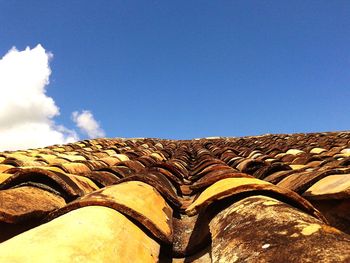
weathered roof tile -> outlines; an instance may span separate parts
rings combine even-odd
[[[32,229],[9,240],[4,242],[0,246],[0,262],[70,262],[74,261],[79,262],[114,262],[117,257],[119,262],[156,262],[158,259],[160,245],[146,234],[136,225],[123,215],[112,209],[100,206],[89,206],[72,211],[47,223]]]
[[[37,149],[0,153],[0,248],[0,262],[69,262],[73,261],[102,262],[269,262],[345,262],[349,261],[350,239],[346,233],[350,233],[350,155],[350,131],[336,133],[282,134],[229,138],[209,138],[179,141],[141,138],[124,139],[120,138],[111,139],[103,138]]]
[[[143,225],[158,238],[164,242],[171,243],[173,238],[172,229],[172,210],[158,192],[151,186],[145,183],[138,181],[130,181],[111,186],[105,187],[101,189],[85,195],[68,204],[64,207],[51,213],[50,218],[54,218],[68,212],[81,207],[95,205],[99,205],[112,208],[129,216]]]
[[[333,173],[321,179],[314,184],[308,189],[307,189],[303,195],[311,199],[350,199],[350,174],[337,174]]]
[[[58,195],[46,190],[37,187],[27,186],[20,186],[18,187],[0,191],[0,222],[12,223],[16,223],[27,220],[33,218],[42,218],[52,211],[59,208],[64,206],[66,203],[64,199]]]
[[[251,196],[231,205],[217,214],[209,224],[212,237],[212,248],[211,253],[213,262],[328,262],[347,262],[350,258],[348,253],[350,246],[350,236],[344,235],[340,231],[325,224],[313,217],[299,211],[277,200],[264,196]]]

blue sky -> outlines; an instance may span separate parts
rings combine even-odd
[[[60,115],[55,117],[55,122],[73,130],[72,112],[85,109],[91,111],[108,137],[155,137],[181,139],[211,136],[239,136],[278,133],[348,130],[350,121],[349,106],[350,86],[350,1],[133,1],[4,1],[0,2],[0,57],[4,56],[14,45],[19,51],[40,44],[53,55],[50,65],[52,72],[46,94],[53,98],[60,110]]]

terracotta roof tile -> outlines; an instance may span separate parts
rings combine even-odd
[[[212,248],[211,253],[213,262],[236,262],[240,261],[249,262],[344,262],[348,260],[348,252],[350,237],[343,234],[338,230],[327,225],[318,220],[275,199],[257,195],[258,196],[249,197],[231,205],[221,211],[213,218],[209,224],[212,237]]]
[[[158,192],[151,186],[142,182],[136,181],[132,181],[106,187],[83,196],[68,204],[64,207],[51,213],[49,217],[52,218],[63,214],[75,209],[86,206],[99,205],[112,208],[129,216],[144,226],[158,238],[165,242],[170,243],[172,240],[172,210]]]
[[[350,174],[335,174],[334,172],[330,172],[330,174],[319,180],[308,189],[307,189],[303,195],[311,199],[350,199]],[[346,171],[350,173],[350,170]]]
[[[115,210],[101,206],[90,206],[75,210],[53,220],[49,223],[41,225],[15,237],[1,244],[0,249],[0,262],[45,262],[111,262],[115,261],[117,256],[119,262],[155,262],[159,255],[160,245],[146,234],[137,226],[126,217]]]
[[[142,138],[122,139],[124,138],[86,140],[65,145],[55,145],[44,148],[0,153],[0,262],[70,262],[74,261],[99,262],[318,262],[350,262],[350,167],[350,132],[334,132],[334,133],[282,134],[255,136],[236,138],[209,138],[179,141]]]
[[[17,223],[26,220],[30,218],[42,218],[50,212],[66,205],[65,200],[61,197],[48,191],[42,189],[38,187],[34,187],[27,185],[29,186],[19,186],[15,188],[8,189],[0,191],[0,221],[8,223]]]

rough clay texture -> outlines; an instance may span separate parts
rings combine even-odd
[[[208,138],[188,140],[172,140],[141,138],[102,138],[42,148],[0,153],[0,262],[187,262],[349,262],[350,204],[350,132],[331,132],[327,133],[293,134],[272,134],[235,138]]]
[[[210,231],[212,235],[212,256],[214,262],[350,262],[350,236],[346,235],[334,228],[324,224],[320,221],[285,204],[275,199],[263,196],[249,197],[231,205],[216,215],[210,223]]]

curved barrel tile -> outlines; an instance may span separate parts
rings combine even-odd
[[[66,174],[71,180],[75,182],[78,187],[83,191],[84,195],[91,192],[96,190],[100,188],[91,180],[87,177],[78,175],[70,174]]]
[[[0,171],[0,185],[5,181],[12,176],[13,176],[13,174],[7,173],[1,173]]]
[[[140,181],[150,185],[154,187],[166,200],[173,208],[178,208],[182,205],[177,196],[176,191],[176,190],[164,175],[150,172],[142,174],[134,174],[125,178],[121,179],[116,183],[114,184],[117,184],[130,181]]]
[[[118,177],[114,174],[110,172],[104,171],[93,171],[83,175],[86,177],[90,179],[97,184],[101,185],[103,187],[117,183],[120,179],[119,177]]]
[[[254,159],[245,159],[237,165],[237,169],[242,172],[245,173],[253,175],[254,173],[263,167],[267,165],[266,162],[259,160],[261,161]]]
[[[204,159],[200,161],[196,164],[196,166],[191,172],[196,175],[197,174],[204,172],[206,171],[203,171],[209,167],[216,165],[227,165],[222,161],[217,159],[209,158],[208,159]]]
[[[133,173],[134,173],[134,171],[127,167],[121,166],[114,166],[112,167],[106,167],[98,169],[97,171],[105,171],[114,174],[116,177],[121,178],[127,177],[129,175]]]
[[[219,181],[212,185],[202,192],[186,210],[186,213],[190,215],[194,215],[204,208],[216,201],[243,193],[249,193],[252,195],[263,192],[266,195],[271,195],[276,196],[280,199],[297,207],[303,211],[323,220],[326,221],[324,217],[306,200],[294,192],[287,189],[281,188],[264,181],[258,179],[252,178],[227,178]]]
[[[109,166],[113,166],[122,160],[118,159],[120,158],[109,156],[111,157],[106,157],[99,159],[104,162]]]
[[[309,199],[350,199],[350,174],[332,174],[325,177],[318,181],[309,188],[306,191],[303,195]]]
[[[171,181],[174,186],[178,188],[178,186],[182,184],[183,182],[184,181],[177,178],[179,177],[176,176],[170,171],[166,169],[158,167],[152,166],[147,170],[152,171],[158,172],[162,174],[166,177],[167,177],[169,181]]]
[[[58,216],[80,207],[95,205],[99,205],[109,207],[121,212],[131,217],[147,228],[151,233],[164,242],[171,243],[173,238],[172,227],[172,210],[161,195],[151,186],[145,183],[138,181],[131,181],[115,185],[106,187],[86,195],[70,203],[61,209],[53,212],[50,216],[50,218],[54,218]]]
[[[97,190],[98,186],[91,185],[85,180],[86,178],[83,179],[77,176],[70,175],[63,173],[43,169],[35,168],[22,168],[24,169],[17,168],[14,174],[6,180],[0,184],[0,190],[9,188],[28,183],[28,182],[36,184],[35,183],[48,186],[48,187],[53,189],[69,200],[74,199],[85,194],[87,192],[91,192],[92,188],[96,187]]]
[[[334,228],[324,224],[319,220],[292,207],[278,200],[268,197],[260,195],[248,197],[232,204],[215,215],[209,224],[212,240],[212,247],[211,254],[213,262],[327,262],[350,262],[350,236]]]
[[[287,171],[283,171],[275,172],[269,175],[262,180],[275,184],[277,184],[285,178],[294,173],[300,172],[302,171],[289,170]]]
[[[258,178],[259,179],[264,179],[270,175],[277,172],[281,171],[285,171],[292,170],[292,169],[289,165],[279,162],[274,162],[267,166],[264,166],[258,170],[254,173],[254,177]]]
[[[160,171],[165,171],[161,173],[168,174],[169,174],[171,180],[176,182],[180,184],[181,183],[182,183],[184,176],[185,178],[185,174],[183,174],[175,164],[169,162],[165,162],[163,163],[159,163],[155,164],[153,168],[156,169],[158,169]]]
[[[144,170],[145,168],[141,162],[129,160],[130,161],[126,161],[120,162],[114,165],[117,167],[120,166],[124,166],[129,168],[130,169],[135,172],[140,172]]]
[[[9,157],[5,159],[2,163],[3,164],[11,165],[16,167],[35,166],[40,166],[45,165],[45,163],[28,156],[22,155],[19,156]]]
[[[193,183],[189,188],[195,191],[196,191],[207,188],[208,187],[216,182],[226,178],[253,178],[252,176],[244,173],[237,172],[233,172],[229,170],[223,170],[221,171],[216,171],[209,173]]]
[[[88,167],[88,166],[82,163],[78,162],[68,162],[64,163],[53,165],[60,168],[65,172],[71,174],[78,174],[76,175],[87,173],[91,171]]]
[[[332,226],[334,226],[346,233],[350,235],[350,201],[349,203],[350,195],[350,174],[336,174],[334,175],[330,175],[320,180],[311,186],[303,195],[307,199],[325,216]]]
[[[58,262],[62,263],[67,262],[119,262],[123,263],[136,262],[158,262],[158,258],[160,247],[158,243],[148,236],[138,227],[122,214],[110,208],[98,206],[89,206],[72,211],[45,224],[41,225],[0,244],[0,261],[17,263],[28,262]]]
[[[12,168],[14,168],[14,166],[6,164],[0,164],[0,171],[1,173],[5,172],[6,174],[6,171]]]
[[[206,167],[199,172],[191,176],[190,179],[193,181],[197,180],[205,176],[210,173],[215,172],[222,171],[224,170],[233,172],[238,171],[225,164],[215,164]]]
[[[341,174],[345,174],[346,170],[335,169],[331,169],[329,170],[324,170],[309,172],[296,173],[292,174],[280,181],[280,182],[276,184],[281,187],[287,188],[301,194],[306,191],[309,187],[318,181],[330,175]]]
[[[124,154],[115,154],[114,156],[118,158],[121,162],[125,161],[129,161],[130,160],[128,156]]]
[[[42,218],[52,211],[62,207],[66,205],[65,200],[61,197],[53,193],[36,187],[27,186],[19,187],[0,191],[0,222],[11,223],[16,223],[30,219],[37,218]]]

